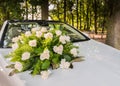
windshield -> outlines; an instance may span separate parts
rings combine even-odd
[[[25,33],[27,31],[31,30],[32,28],[39,27],[43,27],[43,26],[47,28],[48,30],[51,29],[57,29],[64,30],[70,37],[72,42],[85,41],[89,39],[77,30],[70,26],[64,23],[54,22],[48,22],[44,24],[40,24],[35,22],[27,22],[21,23],[23,22],[18,22],[16,23],[10,23],[8,26],[7,32],[6,32],[3,43],[3,47],[11,47],[12,43],[12,38],[17,36],[21,34],[21,33]]]

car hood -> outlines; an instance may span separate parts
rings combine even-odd
[[[84,56],[84,61],[80,62],[77,62],[73,63],[74,68],[72,69],[64,70],[60,69],[52,70],[52,74],[50,76],[47,80],[43,80],[39,75],[33,76],[30,75],[28,71],[11,76],[7,76],[10,71],[10,69],[6,69],[5,67],[8,63],[9,65],[9,60],[7,60],[3,57],[12,49],[0,49],[0,54],[1,52],[0,59],[0,68],[1,66],[0,76],[1,76],[2,73],[2,77],[0,77],[0,81],[3,85],[1,86],[120,86],[120,50],[118,50],[102,43],[95,41],[91,39],[92,40],[81,42],[76,42],[75,45],[79,46],[79,56]],[[7,82],[8,84],[6,85],[5,83]],[[15,82],[17,83],[12,83]],[[4,77],[4,81],[3,79]]]

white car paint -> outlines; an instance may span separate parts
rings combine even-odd
[[[52,73],[48,79],[46,80],[41,79],[40,75],[32,76],[28,73],[31,71],[27,71],[22,73],[16,74],[12,76],[8,76],[8,74],[10,71],[10,69],[6,69],[5,67],[8,63],[9,65],[9,60],[8,60],[3,57],[11,51],[11,49],[0,49],[0,86],[120,86],[120,50],[118,50],[102,43],[95,41],[91,39],[92,40],[81,42],[76,42],[75,45],[79,46],[79,54],[80,56],[84,56],[85,61],[73,63],[74,68],[72,69],[64,70],[60,69],[52,70]]]

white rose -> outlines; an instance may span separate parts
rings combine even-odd
[[[49,53],[50,53],[48,49],[46,49],[46,51],[45,49],[41,55],[40,56],[41,61],[42,60],[49,59],[50,55]]]
[[[70,37],[69,36],[65,36],[65,40],[68,42],[70,42]]]
[[[21,40],[22,40],[22,36],[18,36],[18,39]]]
[[[77,50],[78,49],[74,48],[70,50],[70,53],[75,57],[78,55]]]
[[[55,46],[53,47],[53,51],[57,53],[58,54],[62,55],[63,49],[63,45],[58,45],[60,46]]]
[[[62,59],[61,61],[60,68],[64,69],[68,69],[70,67],[70,63],[68,61],[67,63],[65,59]]]
[[[18,70],[19,71],[21,71],[23,67],[21,63],[20,62],[16,62],[14,66],[14,68]]]
[[[42,27],[41,30],[41,32],[47,32],[47,28],[46,27]]]
[[[51,73],[51,71],[49,70],[45,71],[41,71],[41,75],[42,79],[47,79],[48,77]]]
[[[24,52],[22,55],[22,60],[26,60],[30,58],[30,53],[28,52]]]
[[[15,50],[19,47],[17,43],[13,43],[15,44],[12,44],[12,49]]]
[[[41,29],[37,27],[33,28],[31,28],[33,29],[30,31],[35,32]]]
[[[41,31],[37,31],[36,34],[36,35],[38,38],[42,36],[42,32]]]
[[[63,44],[67,43],[65,42],[70,42],[70,37],[65,35],[64,36],[60,36],[59,41]]]
[[[13,43],[18,42],[19,38],[20,37],[14,37],[13,39],[12,37],[12,42],[15,42]]]
[[[62,44],[65,44],[66,43],[65,36],[61,36],[60,35],[59,40]]]
[[[19,42],[24,43],[22,39],[22,36],[19,35],[18,37],[18,41],[21,41]]]
[[[49,32],[45,34],[44,35],[45,39],[49,39],[48,38],[52,39],[53,38],[53,34]]]
[[[36,40],[33,40],[29,41],[29,46],[34,47],[38,46],[37,45],[37,41]]]
[[[31,37],[31,33],[32,32],[29,31],[25,32],[25,36],[29,37],[30,35]]]
[[[57,36],[59,36],[63,33],[59,30],[56,30],[55,32]]]

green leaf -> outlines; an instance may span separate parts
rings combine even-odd
[[[45,60],[42,64],[41,69],[43,70],[47,70],[48,69],[50,65],[50,61],[49,60]]]
[[[6,57],[4,58],[10,58],[12,56],[9,54],[4,56]]]
[[[58,37],[54,37],[54,40],[52,40],[52,46],[57,45],[59,41],[59,38]]]
[[[31,68],[33,64],[30,60],[28,60],[20,63],[24,64],[23,65],[23,71],[25,71],[31,69]]]
[[[80,56],[75,58],[69,63],[78,62],[84,61],[84,57],[82,56]]]
[[[64,57],[66,60],[66,61],[70,62],[72,59],[69,55],[64,55]]]
[[[11,76],[15,74],[16,73],[18,73],[18,70],[15,69],[13,70],[9,73],[9,76]]]
[[[14,68],[14,64],[9,64],[11,65],[7,65],[6,68]]]
[[[52,63],[52,69],[57,69],[59,67],[59,63],[56,64]]]
[[[55,64],[59,63],[59,59],[60,58],[56,57],[52,59],[52,62]]]
[[[55,64],[59,63],[59,59],[60,55],[58,54],[54,54],[52,60],[53,63]]]
[[[20,61],[21,56],[19,56],[15,55],[17,56],[13,56],[11,60],[13,62]]]
[[[34,50],[34,51],[37,55],[43,52],[43,49],[41,48],[37,48],[35,49]]]
[[[40,68],[41,64],[41,61],[39,60],[36,61],[38,62],[34,65],[33,70],[31,73],[33,75],[39,74],[40,72],[41,66]]]

